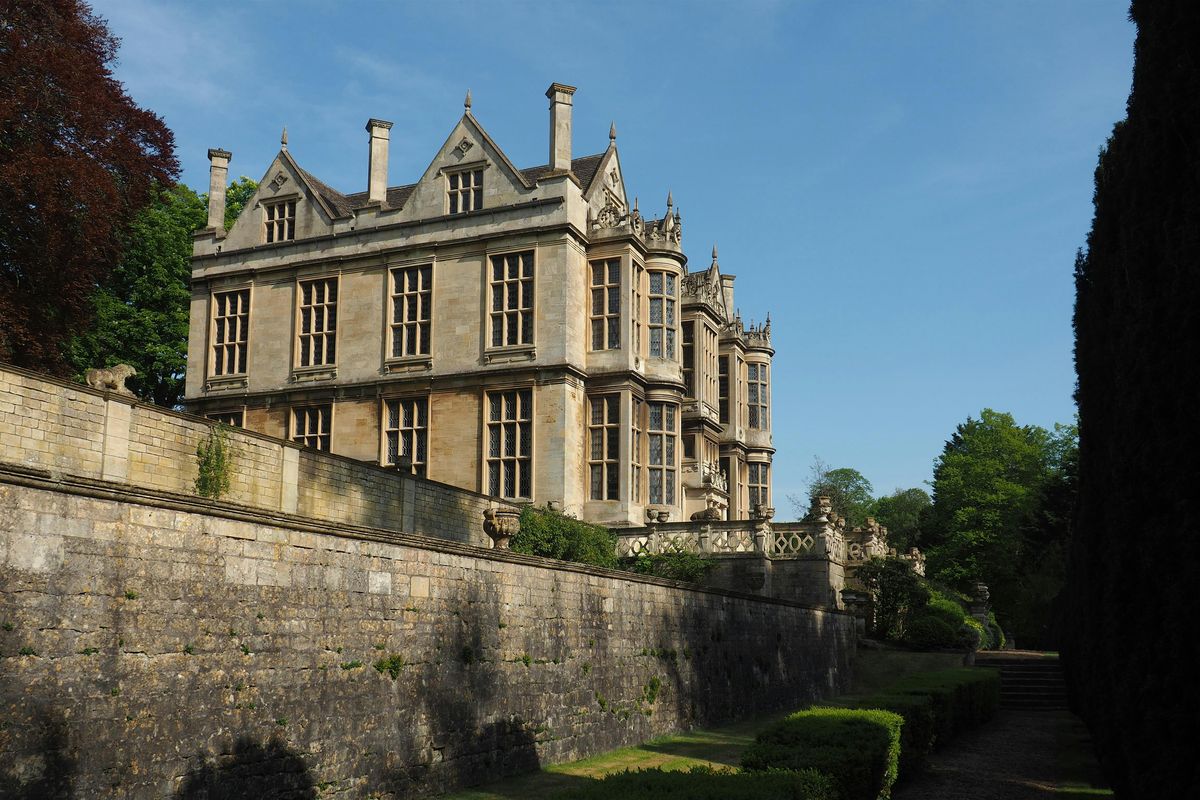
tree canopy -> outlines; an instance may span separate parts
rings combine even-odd
[[[238,218],[246,203],[251,199],[258,187],[258,182],[244,175],[229,184],[226,194],[226,205],[224,223],[226,230],[231,229],[234,223]],[[207,206],[207,195],[202,197]]]
[[[819,458],[815,458],[810,470],[806,505],[794,496],[789,498],[798,516],[803,516],[817,498],[823,496],[829,497],[834,510],[845,518],[851,527],[863,525],[871,509],[873,486],[858,470],[849,467],[831,468]]]
[[[72,335],[84,327],[91,315],[93,292],[120,260],[130,223],[155,194],[155,187],[170,185],[178,172],[172,133],[158,116],[135,105],[109,70],[119,43],[81,0],[16,0],[6,3],[0,33],[0,220],[0,360],[64,375],[69,369],[64,347]]]
[[[138,374],[126,384],[142,399],[170,408],[179,404],[183,396],[189,322],[191,235],[208,221],[205,200],[184,185],[161,191],[155,201],[138,215],[128,232],[123,259],[92,297],[94,323],[70,343],[70,361],[80,375],[90,367],[127,363],[135,367]]]
[[[870,515],[887,528],[889,543],[901,553],[914,546],[920,546],[921,527],[931,508],[931,499],[928,493],[920,488],[897,489],[890,494],[876,498],[870,506]]]
[[[927,571],[933,579],[968,592],[976,581],[987,584],[1000,622],[1018,641],[1048,637],[1047,623],[1062,580],[1062,554],[1070,533],[1064,521],[1075,495],[1070,473],[1077,448],[1074,426],[1056,426],[1054,433],[1035,425],[1018,425],[1012,415],[985,408],[978,419],[970,418],[958,426],[935,463],[932,502],[921,531],[921,541],[928,557]]]

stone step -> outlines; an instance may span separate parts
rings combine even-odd
[[[1067,708],[1067,693],[1058,659],[1032,655],[1025,657],[1014,655],[976,657],[977,666],[984,666],[999,669],[1001,677],[1001,707],[1026,710],[1054,710]]]

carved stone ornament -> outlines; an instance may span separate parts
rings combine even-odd
[[[129,396],[134,396],[134,393],[125,386],[125,381],[129,378],[137,375],[136,370],[127,364],[119,364],[110,368],[90,369],[86,371],[85,375],[87,386],[104,391],[110,391]]]
[[[616,206],[610,203],[603,208],[596,217],[595,226],[598,229],[606,229],[615,228],[619,226],[622,220],[620,209]]]
[[[288,176],[282,172],[280,172],[271,180],[270,185],[273,191],[278,191],[288,180]]]
[[[775,509],[761,504],[756,504],[753,508],[751,513],[752,519],[769,521],[774,517]]]
[[[608,174],[608,181],[609,185],[615,188],[619,186],[620,182],[620,177],[616,168],[614,167]]]
[[[455,148],[464,156],[474,145],[469,139],[464,137]]]
[[[483,527],[485,532],[492,540],[494,549],[508,549],[510,540],[519,530],[519,511],[495,508],[489,508],[483,511],[484,520]]]

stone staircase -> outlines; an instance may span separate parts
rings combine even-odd
[[[1001,669],[1001,708],[1018,710],[1058,710],[1067,709],[1066,689],[1057,655],[1035,652],[1009,651],[980,651],[975,660],[976,665]]]

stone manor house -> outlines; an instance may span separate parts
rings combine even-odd
[[[524,169],[515,166],[472,114],[469,92],[464,112],[415,184],[388,186],[389,121],[370,119],[367,191],[343,195],[300,167],[284,141],[251,200],[228,232],[223,228],[229,152],[212,149],[208,228],[195,235],[186,398],[188,410],[224,422],[505,499],[557,504],[585,519],[618,527],[685,518],[704,512],[711,518],[748,519],[771,505],[770,323],[748,328],[734,309],[733,276],[720,271],[715,247],[710,266],[691,272],[682,247],[682,219],[669,194],[662,215],[644,217],[627,193],[613,127],[605,151],[575,159],[572,153],[572,87],[556,83],[549,88],[549,163]]]

